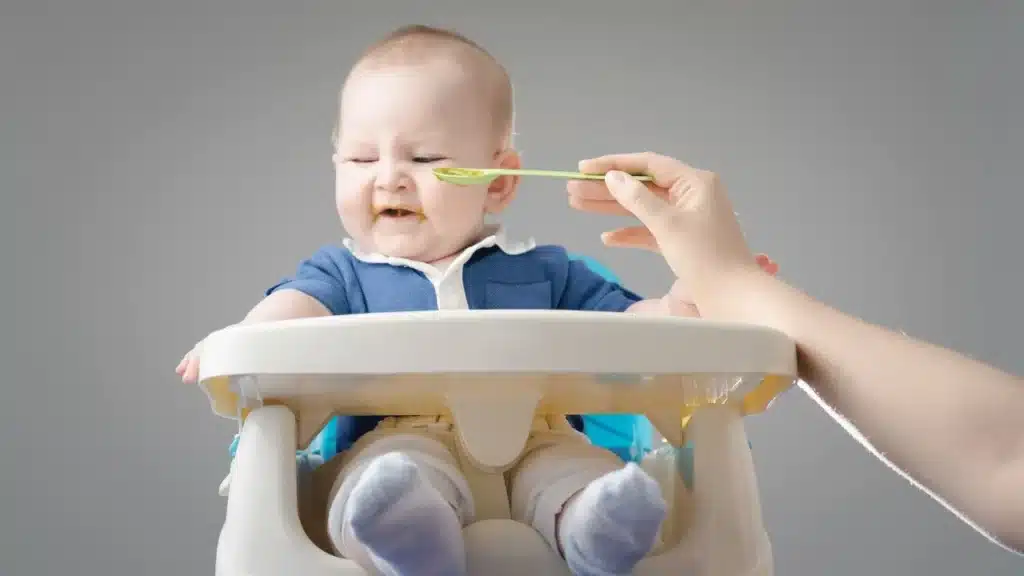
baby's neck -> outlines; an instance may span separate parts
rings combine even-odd
[[[447,256],[440,259],[428,262],[427,263],[442,272],[445,272],[451,265],[461,252],[461,249],[460,252]]]

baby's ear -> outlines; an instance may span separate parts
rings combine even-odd
[[[488,187],[486,210],[491,213],[498,213],[504,210],[512,201],[517,190],[520,178],[519,176],[503,176],[494,180]],[[499,168],[514,169],[522,168],[519,154],[514,150],[508,149],[498,153],[495,158],[495,166]]]

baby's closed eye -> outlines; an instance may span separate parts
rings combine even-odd
[[[413,158],[413,161],[417,163],[434,163],[443,161],[449,159],[442,155],[418,155]]]

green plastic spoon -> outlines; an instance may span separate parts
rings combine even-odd
[[[458,185],[487,185],[499,177],[507,175],[530,176],[540,176],[560,178],[575,180],[604,180],[604,174],[592,174],[576,172],[540,170],[514,169],[479,169],[457,168],[434,168],[433,173],[441,181]],[[652,177],[645,175],[633,175],[637,179],[643,181],[651,181]]]

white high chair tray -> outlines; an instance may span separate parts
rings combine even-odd
[[[599,312],[514,310],[468,310],[364,314],[295,320],[229,327],[207,336],[201,347],[200,382],[216,413],[233,419],[239,415],[239,391],[250,400],[329,401],[339,414],[445,414],[454,394],[473,394],[475,403],[483,399],[508,403],[510,394],[530,391],[538,396],[533,405],[542,411],[553,404],[566,413],[648,413],[665,403],[691,405],[724,398],[743,399],[770,375],[782,380],[784,389],[796,380],[796,358],[794,342],[781,333],[765,328],[695,319]]]
[[[371,374],[378,375],[424,373],[588,373],[592,374],[713,373],[792,373],[795,369],[794,345],[787,336],[767,328],[687,318],[603,312],[511,310],[462,310],[363,314],[302,319],[231,327],[215,332],[203,341],[202,378],[247,374]]]

